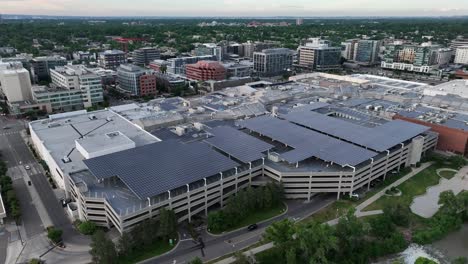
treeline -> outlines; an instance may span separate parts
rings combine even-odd
[[[384,210],[384,214],[374,217],[368,222],[358,219],[354,214],[354,209],[350,210],[346,215],[340,218],[337,226],[331,226],[314,221],[302,224],[295,224],[288,219],[275,223],[267,229],[264,236],[266,240],[274,242],[276,248],[256,255],[258,263],[285,263],[289,264],[310,263],[341,263],[345,264],[368,263],[373,259],[382,256],[399,252],[405,249],[409,245],[404,235],[399,229],[409,224],[409,212],[404,206],[394,205]]]
[[[444,191],[440,195],[438,204],[442,204],[442,206],[436,214],[429,220],[428,224],[415,232],[413,239],[416,243],[423,244],[428,244],[441,239],[446,235],[461,228],[462,224],[468,221],[468,191],[464,191],[456,196],[452,191]]]
[[[210,231],[215,233],[224,231],[234,226],[243,219],[256,212],[267,210],[277,207],[282,203],[284,198],[282,185],[274,183],[269,183],[265,186],[257,188],[249,187],[240,191],[229,199],[225,208],[218,211],[210,212],[208,216],[208,228]]]
[[[12,185],[12,179],[6,175],[7,169],[6,163],[2,160],[0,160],[0,185],[1,193],[7,213],[13,217],[18,222],[21,216],[19,203],[14,189]],[[1,152],[0,157],[1,159]]]
[[[162,245],[168,245],[170,239],[174,240],[177,236],[177,220],[174,211],[163,208],[160,211],[160,215],[159,219],[149,219],[137,225],[129,231],[124,233],[120,238],[117,244],[108,238],[102,230],[98,230],[93,234],[92,238],[90,254],[91,254],[93,263],[102,264],[127,263],[127,260],[132,260],[146,252],[153,251],[155,247],[163,247]]]

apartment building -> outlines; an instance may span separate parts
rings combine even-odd
[[[468,64],[468,45],[464,46],[461,46],[456,49],[455,61],[454,62],[458,64]]]
[[[120,50],[106,50],[106,51],[99,53],[98,62],[100,66],[106,69],[116,70],[119,65],[127,63],[126,56],[125,52],[124,52]]]
[[[226,69],[221,63],[212,61],[200,61],[195,64],[190,64],[186,65],[186,76],[188,79],[201,81],[214,80],[222,80],[226,79]]]
[[[160,58],[160,53],[159,49],[152,47],[146,47],[135,50],[133,53],[133,62],[134,64],[139,66],[144,67],[150,64],[152,61],[161,59]]]

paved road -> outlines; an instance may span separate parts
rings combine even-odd
[[[26,235],[23,239],[26,243],[26,248],[23,252],[24,257],[36,257],[44,252],[49,246],[43,238],[37,237],[41,234],[44,235],[44,228],[43,223],[44,219],[51,224],[63,230],[63,239],[69,250],[61,250],[55,249],[48,254],[42,259],[47,259],[47,263],[63,263],[64,259],[67,259],[67,263],[86,263],[89,259],[88,248],[89,242],[89,238],[81,235],[74,229],[65,211],[61,206],[45,175],[40,164],[36,161],[22,137],[21,132],[26,127],[21,120],[2,118],[0,120],[0,128],[7,126],[11,128],[0,131],[0,149],[14,179],[14,186],[20,202],[22,216],[22,220]],[[37,193],[37,197],[38,201],[33,201],[31,197],[31,193]],[[31,187],[26,184],[29,179],[33,185]],[[31,166],[30,170],[25,169],[26,165]],[[42,248],[37,249],[38,244],[41,244]],[[27,189],[34,188],[34,192]],[[29,252],[32,256],[27,256]]]
[[[160,264],[187,263],[195,257],[201,257],[204,261],[214,259],[239,250],[254,244],[260,240],[265,229],[271,224],[276,221],[290,217],[295,218],[304,218],[337,200],[335,195],[321,195],[311,200],[310,204],[302,201],[288,201],[288,212],[284,215],[260,224],[257,230],[249,232],[244,229],[240,230],[221,236],[211,236],[205,233],[203,234],[205,245],[205,257],[202,257],[200,249],[194,249],[195,244],[190,241],[182,241],[176,250],[168,254],[141,262],[147,264],[151,263]]]

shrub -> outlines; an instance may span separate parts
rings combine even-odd
[[[80,223],[78,226],[79,232],[85,235],[92,235],[96,231],[96,227],[95,223],[88,221],[87,221]]]
[[[56,229],[56,228],[52,226],[47,228],[47,236],[52,242],[57,243],[61,242],[62,241],[62,237],[63,231],[59,229]]]
[[[436,264],[438,263],[434,261],[423,257],[419,257],[415,262],[415,264]]]

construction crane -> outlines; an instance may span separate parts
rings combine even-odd
[[[139,38],[130,38],[116,37],[118,38],[114,38],[113,40],[121,44],[121,50],[122,50],[126,53],[128,53],[128,44],[131,42],[136,42],[145,41],[145,39]]]

